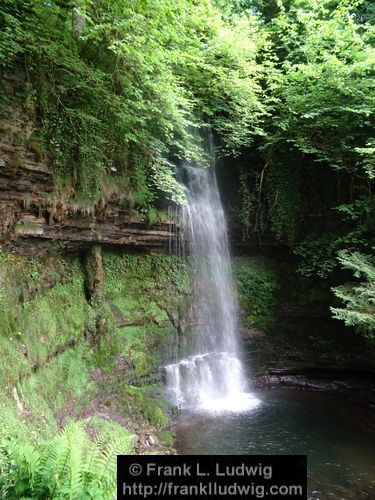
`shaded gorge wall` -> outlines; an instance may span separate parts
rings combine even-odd
[[[137,446],[148,448],[145,431],[164,430],[169,425],[171,409],[163,395],[159,368],[163,362],[164,345],[175,331],[188,291],[188,282],[183,265],[174,258],[164,255],[138,255],[103,253],[97,247],[92,253],[72,258],[52,255],[41,261],[0,252],[0,308],[2,320],[0,327],[0,356],[8,361],[0,366],[1,409],[3,415],[11,414],[15,422],[23,422],[37,435],[52,435],[69,421],[97,415],[119,423],[138,435]]]

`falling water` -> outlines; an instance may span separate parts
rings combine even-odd
[[[205,169],[185,166],[183,172],[187,189],[187,198],[180,217],[181,236],[177,238],[188,242],[192,262],[193,276],[193,300],[194,322],[185,357],[166,366],[167,389],[174,403],[181,408],[214,411],[241,411],[255,406],[259,401],[248,392],[241,362],[239,358],[237,315],[234,286],[232,279],[226,222],[213,169]],[[174,246],[181,253],[181,243],[175,242]]]

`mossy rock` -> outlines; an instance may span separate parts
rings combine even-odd
[[[158,440],[161,445],[169,447],[173,446],[175,436],[175,432],[174,431],[166,430],[161,430],[156,433]]]
[[[150,372],[150,367],[151,365],[149,356],[142,352],[137,352],[132,355],[132,361],[134,368],[135,375],[138,377],[142,377],[147,376]]]
[[[154,426],[158,429],[162,429],[168,425],[169,425],[169,419],[160,407],[155,405],[156,406],[152,405],[152,406],[146,408],[144,412],[144,417]]]

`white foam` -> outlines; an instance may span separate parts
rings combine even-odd
[[[231,394],[225,397],[212,399],[206,398],[202,404],[197,408],[203,411],[209,413],[219,414],[232,413],[241,413],[250,411],[256,408],[261,404],[261,400],[256,397],[250,393],[240,393],[236,394]]]
[[[177,239],[175,247],[181,250],[181,244],[188,242],[193,272],[191,277],[192,291],[193,326],[184,348],[185,357],[165,367],[167,392],[172,402],[180,408],[199,412],[204,411],[214,413],[249,411],[259,404],[259,400],[249,392],[248,381],[241,362],[237,319],[238,315],[235,287],[232,276],[226,222],[217,184],[213,170],[192,167],[185,164],[184,171],[186,179],[186,203],[181,207],[180,230],[174,235]],[[183,353],[179,352],[177,358]]]

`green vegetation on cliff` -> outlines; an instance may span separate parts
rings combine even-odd
[[[169,199],[178,203],[183,200],[184,190],[175,177],[173,165],[181,161],[208,164],[199,130],[211,128],[220,156],[238,157],[236,162],[230,161],[230,176],[235,187],[230,202],[247,236],[254,232],[260,237],[269,230],[300,257],[299,271],[306,276],[326,278],[339,268],[338,253],[342,250],[372,254],[374,246],[374,134],[375,86],[374,9],[369,0],[270,0],[205,0],[89,1],[4,0],[0,7],[0,64],[4,71],[24,71],[25,85],[16,92],[24,97],[25,107],[41,126],[30,140],[29,148],[38,158],[48,156],[55,170],[57,196],[97,207],[112,203],[137,210],[150,222]],[[5,85],[0,91],[1,99],[9,99]]]
[[[205,162],[203,151],[195,129],[210,125],[223,136],[227,148],[232,149],[248,142],[257,131],[263,110],[257,96],[261,91],[256,57],[259,42],[251,37],[253,26],[247,19],[227,23],[210,1],[194,2],[187,0],[145,0],[128,3],[118,0],[112,2],[7,0],[0,6],[0,64],[6,67],[22,64],[26,70],[25,105],[40,120],[41,129],[32,142],[33,149],[48,152],[65,192],[72,197],[84,197],[88,203],[116,197],[127,205],[144,208],[151,207],[160,193],[174,201],[182,201],[183,190],[174,177],[170,162],[180,159]]]
[[[170,408],[161,391],[159,368],[164,345],[175,332],[166,312],[167,306],[178,314],[189,285],[183,262],[173,257],[161,255],[117,255],[106,253],[103,259],[103,271],[95,268],[93,259],[71,259],[53,256],[47,258],[43,262],[0,252],[0,308],[2,320],[0,327],[0,356],[3,361],[0,370],[0,496],[8,498],[49,498],[55,496],[61,498],[112,498],[115,481],[115,467],[113,456],[117,453],[134,451],[136,433],[141,441],[145,430],[164,429],[169,423]],[[93,302],[90,287],[92,281],[101,283],[102,289]]]
[[[237,283],[240,303],[247,314],[246,321],[246,326],[258,328],[262,330],[267,331],[274,326],[276,317],[277,293],[279,286],[276,273],[267,263],[260,260],[255,261],[249,258],[238,258],[234,260],[234,273]]]
[[[340,270],[340,252],[373,254],[375,246],[375,227],[373,186],[375,174],[374,124],[375,108],[375,60],[374,31],[375,11],[371,2],[364,0],[349,2],[341,0],[272,0],[268,2],[257,0],[245,0],[238,2],[218,0],[217,4],[226,9],[228,17],[256,15],[258,28],[267,42],[258,60],[263,78],[261,100],[267,111],[261,123],[263,135],[257,137],[255,143],[242,149],[235,174],[231,163],[229,177],[237,179],[230,201],[243,225],[245,237],[254,232],[261,241],[264,234],[271,231],[281,243],[288,246],[299,258],[299,273],[312,279],[331,280],[331,284],[337,285]],[[367,318],[363,317],[362,332],[372,330],[373,312]],[[365,292],[361,298],[365,310],[372,311],[372,298]],[[335,318],[344,319],[345,315],[336,313]]]

